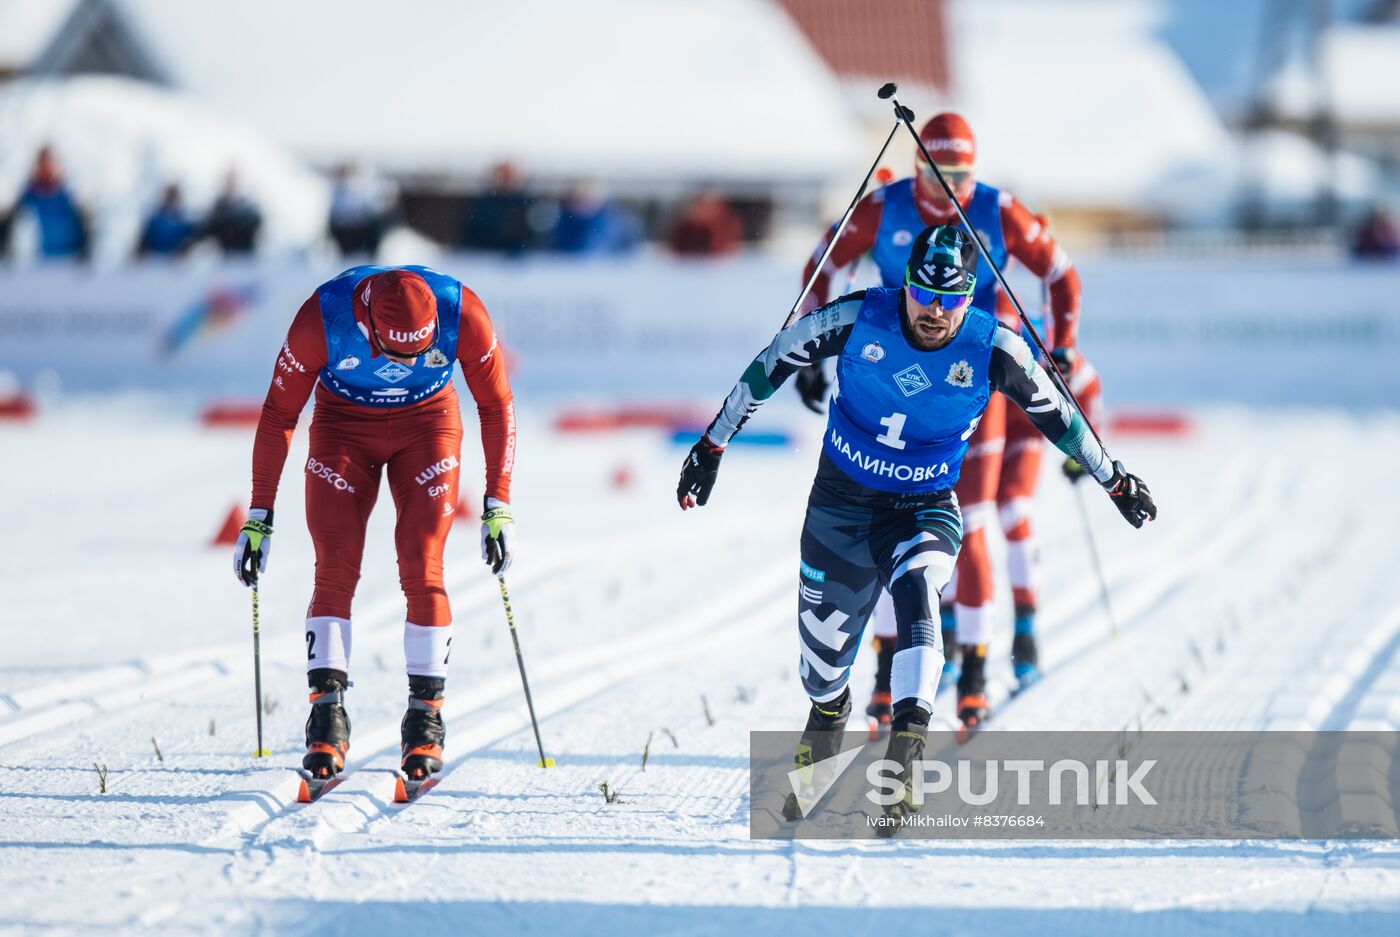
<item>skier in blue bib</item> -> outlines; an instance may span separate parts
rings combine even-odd
[[[791,374],[815,361],[835,356],[839,393],[832,398],[823,445],[802,531],[798,620],[800,675],[812,704],[796,760],[799,770],[833,756],[851,709],[848,681],[863,629],[881,586],[892,595],[898,632],[891,672],[893,712],[887,757],[908,768],[921,757],[943,660],[938,599],[953,569],[962,538],[962,521],[954,488],[971,437],[993,390],[1005,394],[1063,453],[1076,459],[1106,490],[1119,512],[1136,528],[1157,515],[1148,487],[1111,458],[1077,411],[1040,368],[1022,337],[970,302],[977,285],[975,245],[957,226],[942,225],[924,229],[913,242],[902,287],[868,289],[840,297],[790,325],[751,363],[683,464],[677,495],[682,510],[708,503],[726,443]],[[914,812],[912,789],[906,785],[903,798],[888,810],[895,816]],[[802,815],[795,795],[790,795],[783,814],[792,821]]]

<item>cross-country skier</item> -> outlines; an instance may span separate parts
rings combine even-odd
[[[921,756],[944,656],[936,606],[951,573],[964,534],[955,487],[968,444],[996,390],[1020,407],[1038,429],[1103,485],[1121,514],[1136,527],[1157,514],[1146,485],[1113,461],[1039,365],[1021,336],[972,303],[977,280],[974,245],[958,227],[936,226],[918,232],[908,257],[903,287],[873,288],[843,296],[782,330],[750,365],[683,464],[677,495],[682,510],[708,503],[726,445],[752,414],[796,369],[835,356],[839,390],[831,401],[823,447],[802,531],[798,624],[801,678],[812,703],[797,760],[799,768],[830,758],[850,712],[849,674],[867,618],[881,586],[893,599],[898,634],[891,666],[893,716],[887,757],[907,767]],[[795,796],[784,810],[790,820],[798,815]],[[893,812],[913,810],[907,797]]]
[[[296,422],[314,386],[316,394],[305,473],[307,521],[316,552],[315,582],[305,627],[311,705],[303,766],[316,778],[331,778],[343,769],[351,727],[344,705],[351,646],[351,604],[360,569],[366,526],[385,472],[398,516],[395,532],[400,582],[408,604],[403,637],[410,698],[401,726],[403,772],[411,779],[422,779],[441,769],[445,731],[441,713],[452,632],[451,612],[443,581],[443,550],[457,504],[462,422],[452,376],[458,362],[477,406],[486,465],[485,507],[481,526],[482,557],[498,575],[511,563],[514,531],[509,499],[515,448],[515,422],[512,396],[493,326],[479,298],[457,280],[428,268],[359,266],[319,286],[296,314],[276,362],[254,441],[251,508],[234,552],[234,574],[246,585],[254,585],[267,566],[275,495]]]
[[[941,617],[949,652],[945,673],[958,683],[958,714],[970,727],[986,718],[985,665],[994,611],[992,566],[986,530],[993,517],[999,518],[1007,543],[1007,563],[1014,604],[1013,670],[1022,688],[1039,678],[1035,625],[1038,548],[1030,518],[1043,447],[1040,434],[1025,416],[994,394],[968,447],[957,492],[962,505],[965,539],[951,588],[947,589]],[[976,142],[966,121],[955,113],[941,113],[928,120],[919,136],[1000,267],[1016,260],[1044,283],[1053,325],[1048,338],[1058,367],[1096,426],[1101,389],[1096,372],[1076,348],[1081,279],[1068,256],[1050,234],[1047,222],[1008,193],[975,180]],[[901,284],[908,246],[917,232],[930,224],[960,224],[955,209],[920,154],[914,175],[877,189],[861,200],[803,305],[809,310],[826,301],[834,274],[869,254],[878,266],[884,287]],[[893,614],[887,598],[876,605],[872,626],[878,655],[876,684],[867,712],[878,725],[890,719],[889,667],[893,646]],[[980,258],[974,306],[990,311],[1015,330],[1021,328],[1015,309],[999,287],[988,263]],[[796,382],[804,403],[818,411],[829,384],[820,365],[800,370]],[[804,283],[829,242],[833,229],[818,247],[804,272]],[[1045,324],[1037,315],[1032,322],[1045,335]]]

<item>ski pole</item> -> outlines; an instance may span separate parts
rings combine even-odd
[[[1110,634],[1113,639],[1118,639],[1119,630],[1111,604],[1109,588],[1102,566],[1086,505],[1078,484],[1071,482],[1082,519],[1088,545],[1100,586],[1102,603],[1111,628]]]
[[[841,219],[834,231],[826,247],[794,303],[783,325],[784,330],[797,320],[800,306],[815,283],[865,191],[870,181],[900,125],[897,120]]]
[[[525,696],[540,757],[539,765],[542,769],[555,766],[554,760],[545,756],[536,715],[528,682],[522,653],[506,583],[503,575],[498,574],[498,580],[507,622],[511,635]]]
[[[270,751],[263,746],[262,701],[260,656],[260,634],[259,589],[255,580],[252,589],[252,618],[255,680],[255,704],[257,731],[257,747],[254,753],[255,758],[270,756]]]
[[[912,123],[914,114],[909,108],[901,106],[894,96],[897,89],[895,83],[887,83],[879,89],[878,96],[883,99],[892,99],[897,120],[907,127],[921,153],[980,253],[990,266],[999,284],[1012,303],[1019,317],[1047,364],[1049,373],[1072,403],[1095,439],[1103,447],[1103,441],[1074,394],[1027,315],[999,266],[992,257],[981,236],[974,227],[945,177],[932,158]]]

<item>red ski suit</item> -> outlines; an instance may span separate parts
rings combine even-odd
[[[401,584],[407,601],[407,621],[420,626],[448,626],[452,619],[443,581],[443,551],[458,498],[462,425],[458,395],[450,382],[430,398],[399,408],[371,409],[347,401],[317,385],[305,474],[307,521],[316,552],[315,586],[307,616],[348,618],[360,570],[366,526],[385,469],[397,513],[395,536]],[[297,420],[328,357],[320,302],[315,294],[298,311],[279,354],[256,433],[253,455],[252,506],[271,509]],[[463,285],[457,359],[477,407],[486,465],[486,495],[509,503],[515,448],[515,420],[512,396],[493,326],[479,298]],[[357,322],[367,322],[357,297],[354,310]]]

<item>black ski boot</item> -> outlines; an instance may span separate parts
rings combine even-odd
[[[410,780],[422,780],[441,770],[443,766],[443,747],[445,740],[445,728],[440,711],[444,694],[445,678],[409,676],[410,695],[407,710],[401,723],[402,772]]]
[[[961,645],[960,652],[962,667],[958,682],[958,718],[963,723],[958,733],[959,741],[965,741],[990,715],[990,705],[986,690],[986,665],[987,645]]]
[[[348,752],[351,727],[344,705],[344,694],[348,684],[347,673],[325,667],[308,671],[308,682],[310,689],[311,711],[306,724],[305,735],[307,751],[303,759],[303,767],[316,779],[327,779],[339,774],[344,768],[344,758]]]
[[[890,677],[896,641],[894,637],[877,636],[872,640],[877,653],[877,669],[873,692],[869,703],[866,708],[869,725],[869,737],[873,741],[888,730],[892,713],[890,690]]]
[[[877,835],[887,838],[896,834],[905,818],[918,813],[922,804],[916,801],[912,782],[916,773],[915,762],[921,761],[925,750],[930,714],[912,699],[902,700],[892,719],[890,737],[885,757],[903,767],[900,775],[903,785],[900,799],[885,808],[886,821],[876,827]]]
[[[795,764],[799,771],[803,771],[804,788],[814,790],[816,785],[812,784],[813,765],[826,760],[837,754],[846,724],[851,712],[850,694],[848,687],[834,700],[822,703],[812,703],[804,732],[796,751]],[[784,801],[783,816],[790,821],[801,820],[803,813],[796,794],[791,792]]]

